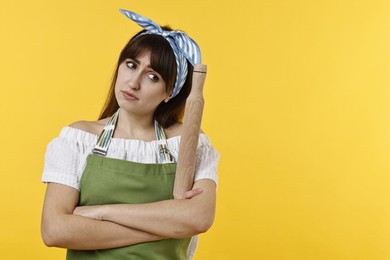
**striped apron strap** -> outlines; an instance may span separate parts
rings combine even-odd
[[[114,113],[106,124],[102,132],[99,137],[97,142],[92,151],[92,153],[98,155],[102,156],[106,156],[110,142],[112,137],[118,120],[119,114],[119,109]]]
[[[175,161],[174,157],[171,154],[167,147],[167,143],[166,136],[163,129],[161,125],[160,126],[156,120],[154,121],[155,125],[155,129],[156,137],[159,142],[158,143],[159,152],[158,163],[174,163]]]

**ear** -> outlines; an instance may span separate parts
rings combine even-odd
[[[173,94],[171,92],[171,94],[167,96],[164,100],[165,104],[166,103],[171,99]]]

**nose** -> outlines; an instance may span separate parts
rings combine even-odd
[[[132,73],[132,75],[130,76],[128,80],[128,84],[130,88],[131,89],[138,90],[140,87],[140,75],[137,73]]]

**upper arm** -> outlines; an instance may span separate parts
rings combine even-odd
[[[69,186],[61,184],[55,183],[48,183],[47,186],[44,203],[43,212],[44,213],[58,212],[59,213],[72,214],[74,209],[78,203],[79,195],[79,191]]]
[[[213,223],[215,215],[216,201],[216,185],[214,181],[210,179],[202,179],[195,182],[193,188],[202,188],[203,192],[189,200],[192,200],[193,210],[196,212],[191,213],[192,217],[196,216],[199,221],[198,226],[200,232],[206,232],[210,228]]]
[[[202,188],[203,192],[200,194],[204,196],[204,200],[211,201],[215,201],[216,195],[216,184],[213,180],[209,179],[202,179],[195,182],[193,188]]]
[[[71,187],[61,184],[53,183],[48,183],[45,196],[43,209],[42,213],[41,228],[42,236],[45,242],[48,240],[50,235],[56,232],[53,229],[57,228],[60,223],[56,223],[61,219],[60,217],[61,215],[72,214],[78,202],[79,196],[79,192],[75,189]]]
[[[199,139],[199,143],[197,151],[197,156],[196,163],[195,174],[194,178],[195,182],[204,179],[209,179],[213,180],[215,184],[218,184],[218,165],[220,156],[216,149],[212,146],[207,136],[202,134]]]
[[[190,200],[194,200],[196,206],[196,210],[195,214],[200,217],[201,223],[197,223],[199,224],[204,233],[209,228],[210,228],[214,220],[216,203],[216,188],[218,180],[218,176],[217,171],[219,159],[219,154],[211,144],[209,140],[205,135],[201,135],[199,140],[199,144],[197,152],[197,157],[193,188],[202,188],[203,192],[197,196],[194,197]]]

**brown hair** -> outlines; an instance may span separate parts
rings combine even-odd
[[[99,117],[101,119],[112,116],[119,108],[115,95],[115,86],[118,74],[118,66],[128,58],[133,59],[137,57],[142,51],[147,50],[151,51],[150,60],[152,69],[159,73],[165,81],[168,94],[172,93],[174,86],[177,72],[176,71],[177,68],[175,56],[171,47],[166,39],[159,35],[153,34],[141,34],[146,31],[143,30],[130,39],[120,54],[116,68],[113,77],[107,98]],[[180,91],[176,96],[172,98],[166,103],[164,101],[159,104],[154,113],[154,118],[158,121],[160,125],[166,128],[182,120],[186,100],[191,90],[193,66],[188,61],[188,75],[185,83]],[[163,29],[170,32],[172,29],[165,26]]]

